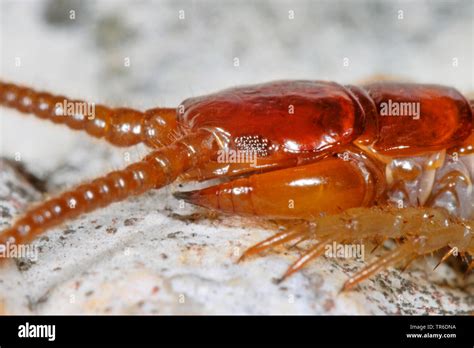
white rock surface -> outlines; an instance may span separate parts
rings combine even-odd
[[[258,82],[280,78],[322,78],[351,83],[375,73],[403,76],[418,81],[450,84],[465,91],[472,89],[472,2],[459,2],[449,7],[436,2],[374,4],[371,0],[363,7],[361,3],[318,1],[235,3],[225,5],[217,1],[190,2],[128,1],[75,2],[63,1],[64,8],[46,1],[1,1],[1,78],[79,98],[145,108],[157,105],[177,105],[182,99],[237,84]],[[5,265],[0,269],[0,313],[168,313],[401,314],[470,313],[474,312],[474,285],[472,275],[465,280],[450,265],[443,265],[432,273],[435,259],[419,260],[405,274],[392,269],[367,281],[357,290],[338,294],[346,278],[364,265],[360,261],[320,259],[279,286],[274,282],[298,255],[298,251],[280,249],[264,258],[255,258],[239,264],[234,263],[244,249],[270,235],[272,231],[257,228],[253,222],[237,218],[193,219],[176,218],[176,214],[189,215],[198,211],[190,205],[182,209],[170,193],[178,187],[173,186],[119,203],[52,230],[33,244],[41,249],[37,262],[25,260]],[[0,108],[0,154],[9,159],[20,153],[22,164],[35,176],[44,180],[49,193],[53,193],[127,164],[124,156],[129,151],[132,161],[146,153],[144,148],[112,149],[96,139]],[[11,163],[2,162],[0,177],[0,228],[11,222],[31,202],[40,200],[42,195]],[[72,7],[77,11],[77,21],[63,19]],[[131,68],[123,68],[123,57],[131,57]],[[181,9],[187,14],[184,22],[177,19]],[[295,10],[295,20],[288,20],[288,10]],[[404,20],[396,19],[399,9],[404,9]],[[349,68],[342,65],[343,57],[350,57]],[[233,67],[234,57],[240,58],[240,68]],[[21,67],[14,66],[16,56],[21,58]],[[453,68],[452,57],[458,58],[459,65]]]
[[[462,276],[445,264],[435,272],[431,271],[435,262],[418,262],[405,274],[393,269],[364,283],[358,290],[339,294],[346,277],[364,265],[361,261],[320,259],[298,274],[279,285],[274,282],[298,255],[297,249],[291,252],[281,249],[262,258],[256,258],[237,264],[236,260],[244,249],[271,234],[272,232],[248,226],[256,226],[251,221],[235,218],[196,219],[192,207],[178,208],[178,202],[170,197],[168,188],[115,204],[53,230],[33,244],[40,250],[36,262],[25,259],[5,265],[0,271],[0,308],[5,313],[69,314],[74,313],[241,313],[255,314],[272,313],[297,314],[368,314],[399,313],[403,314],[470,313],[473,309],[473,276],[463,281]],[[2,162],[2,173],[0,180],[2,220],[3,225],[26,206],[28,200],[40,197],[18,171],[8,163]]]

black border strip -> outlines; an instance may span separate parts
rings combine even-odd
[[[23,345],[91,344],[165,344],[220,344],[282,344],[294,346],[298,344],[343,344],[348,345],[415,344],[416,346],[457,345],[472,347],[474,340],[474,318],[466,316],[434,317],[422,316],[418,317],[408,316],[5,316],[0,318],[0,344],[2,348],[19,344]],[[50,342],[45,338],[18,338],[19,326],[28,323],[37,325],[54,324],[56,335],[54,342]],[[456,338],[408,338],[406,334],[455,334]],[[425,327],[423,331],[414,328],[413,325]]]

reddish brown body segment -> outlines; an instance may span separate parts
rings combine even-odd
[[[378,138],[373,146],[375,150],[391,155],[411,155],[422,152],[439,150],[452,147],[470,135],[472,128],[472,109],[465,97],[454,88],[436,85],[405,84],[399,83],[373,83],[364,87],[377,107],[378,114]],[[418,117],[408,116],[380,116],[381,104],[387,105],[394,102],[404,105],[420,106],[420,113]]]
[[[192,129],[209,128],[217,128],[230,135],[232,139],[248,136],[257,136],[267,140],[267,152],[272,153],[281,151],[292,153],[314,152],[323,151],[331,147],[350,143],[362,133],[365,127],[365,116],[364,112],[347,89],[337,83],[318,81],[280,81],[271,83],[233,88],[202,97],[188,99],[183,102],[184,114],[180,119],[180,123],[189,125]]]
[[[389,155],[410,155],[452,147],[470,135],[472,127],[472,110],[470,104],[456,89],[443,86],[386,82],[370,84],[363,87],[349,86],[345,87],[331,82],[317,81],[279,81],[270,83],[233,88],[202,97],[188,99],[183,102],[184,110],[179,122],[188,125],[193,129],[206,128],[218,128],[234,139],[247,136],[257,136],[267,140],[268,154],[279,151],[290,153],[319,152],[357,140],[373,147],[378,152]],[[389,102],[417,105],[421,108],[418,116],[383,116],[380,112],[382,105]]]
[[[179,193],[179,197],[193,203],[224,212],[294,221],[304,219],[310,223],[317,220],[320,229],[317,236],[312,235],[308,226],[303,225],[297,230],[285,231],[251,249],[248,255],[297,238],[318,238],[318,242],[287,271],[288,276],[322,253],[327,243],[360,240],[377,240],[391,238],[403,241],[403,246],[353,279],[350,286],[383,268],[407,257],[415,257],[449,245],[470,254],[474,251],[473,223],[448,219],[433,208],[429,213],[416,209],[400,213],[417,223],[404,225],[406,230],[399,229],[399,214],[390,210],[369,209],[381,202],[380,198],[387,185],[384,174],[385,164],[377,160],[374,152],[387,156],[413,156],[449,148],[462,156],[472,154],[472,106],[456,89],[442,86],[392,83],[383,82],[360,87],[320,81],[279,81],[263,84],[233,88],[205,96],[185,100],[180,108],[156,108],[143,112],[126,108],[113,108],[97,105],[93,119],[83,114],[65,115],[59,104],[81,102],[0,81],[0,104],[104,139],[116,146],[128,146],[144,143],[154,150],[143,159],[121,170],[110,173],[36,205],[0,234],[0,245],[29,242],[46,230],[67,220],[134,195],[165,186],[179,178],[204,180],[217,177],[230,179],[197,192]],[[230,150],[255,152],[257,163],[221,163],[218,153]],[[419,115],[383,116],[383,105],[392,102],[419,105]],[[378,224],[383,222],[396,227],[381,231]],[[473,180],[458,174],[468,186]]]

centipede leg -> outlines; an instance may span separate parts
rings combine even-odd
[[[239,262],[251,256],[262,252],[273,247],[280,245],[298,238],[304,236],[309,233],[306,226],[298,226],[296,228],[281,232],[274,235],[251,247],[244,252],[237,262]]]
[[[417,259],[419,255],[415,254],[413,255],[407,260],[405,264],[402,268],[401,271],[402,273],[406,271],[413,262],[413,261]]]
[[[288,268],[284,275],[278,280],[281,282],[296,272],[300,270],[311,261],[317,258],[322,255],[325,251],[327,245],[336,241],[340,240],[340,235],[333,235],[335,236],[328,237],[322,240],[314,245]]]
[[[433,270],[435,270],[444,262],[455,252],[457,251],[457,248],[455,247],[453,247],[446,253],[445,254],[434,268]]]
[[[474,260],[472,260],[469,264],[464,274],[464,278],[466,278],[474,268]]]
[[[398,247],[382,256],[351,277],[345,282],[341,291],[346,291],[352,288],[362,281],[379,272],[413,255],[413,250],[412,246],[408,243]]]

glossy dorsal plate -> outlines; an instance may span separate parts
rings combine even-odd
[[[363,131],[365,122],[364,113],[346,88],[333,82],[315,81],[278,81],[268,83],[227,89],[220,92],[201,97],[187,99],[183,102],[184,110],[180,123],[189,125],[193,129],[207,127],[216,128],[228,134],[234,139],[244,137],[255,136],[266,140],[269,152],[283,151],[291,153],[313,152],[326,150],[336,145],[350,143]]]

